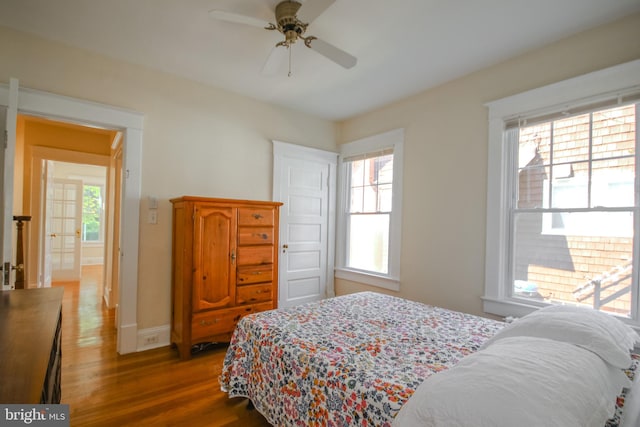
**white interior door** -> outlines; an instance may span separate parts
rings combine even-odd
[[[47,235],[50,239],[52,275],[52,281],[71,281],[80,280],[81,272],[80,268],[81,260],[81,232],[82,210],[82,198],[83,182],[79,180],[53,178],[53,191],[46,193],[52,195],[52,201],[45,204],[53,209],[44,215],[50,218],[50,229]]]
[[[0,140],[4,139],[4,149],[0,150],[2,158],[0,159],[3,169],[0,179],[0,187],[2,207],[0,211],[1,218],[0,233],[0,238],[2,242],[0,252],[2,272],[2,279],[0,289],[5,290],[14,288],[14,284],[12,271],[13,261],[13,191],[16,138],[18,83],[17,79],[10,79],[10,83],[6,98],[0,102],[0,136]]]
[[[279,307],[285,307],[322,299],[333,295],[333,253],[332,234],[334,212],[332,208],[335,191],[335,170],[337,159],[337,154],[280,143],[274,143],[274,200],[283,202],[280,215],[279,295]]]

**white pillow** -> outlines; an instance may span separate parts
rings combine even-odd
[[[425,380],[400,410],[393,423],[393,427],[502,427],[525,426],[565,427],[602,427],[614,413],[616,397],[630,382],[622,370],[614,368],[592,352],[571,344],[542,338],[526,337],[514,337],[501,339],[488,348],[470,355],[448,370],[432,375]]]
[[[606,330],[610,335],[612,339],[626,350],[632,350],[638,344],[640,344],[640,336],[633,328],[614,316],[591,308],[586,307],[559,305],[550,305],[536,311],[531,315],[544,315],[551,312],[555,313],[560,312],[570,313],[575,316],[579,316],[591,324],[600,326]]]
[[[509,324],[484,343],[481,348],[488,348],[496,342],[506,337],[523,336],[546,338],[569,343],[580,346],[593,352],[609,363],[618,368],[625,369],[629,367],[631,363],[630,350],[630,336],[621,332],[614,334],[609,331],[610,324],[623,323],[612,317],[609,322],[603,322],[601,316],[607,316],[606,314],[582,309],[576,310],[563,310],[544,308],[527,315]],[[618,328],[622,331],[625,328]]]

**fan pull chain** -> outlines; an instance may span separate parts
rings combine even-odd
[[[291,68],[291,63],[292,49],[290,45],[287,47],[289,51],[289,62],[288,77],[291,77],[292,73]]]

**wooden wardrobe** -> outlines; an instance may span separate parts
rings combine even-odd
[[[173,199],[172,288],[173,305],[171,335],[172,344],[176,345],[180,358],[184,360],[191,358],[192,347],[196,344],[212,342],[228,342],[239,320],[248,314],[276,308],[278,295],[278,242],[279,202],[254,201],[185,196]]]

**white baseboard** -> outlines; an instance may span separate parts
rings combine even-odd
[[[138,352],[166,346],[170,345],[170,325],[164,325],[162,326],[143,329],[138,331],[137,336],[137,350]]]

